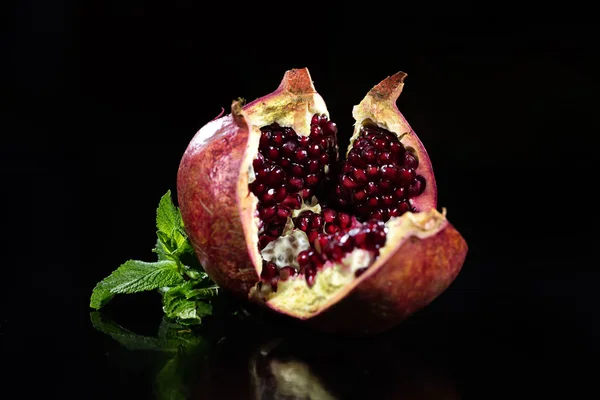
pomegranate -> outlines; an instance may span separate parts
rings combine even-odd
[[[180,163],[177,180],[177,193],[183,221],[198,258],[211,278],[220,286],[240,296],[264,305],[274,311],[309,323],[325,331],[366,334],[379,332],[394,326],[429,303],[449,286],[461,268],[467,253],[467,243],[447,219],[445,210],[437,211],[437,191],[432,166],[425,148],[396,106],[406,74],[399,72],[377,84],[353,110],[355,128],[344,158],[340,159],[337,139],[338,127],[330,118],[325,102],[315,89],[307,68],[288,70],[276,91],[245,105],[239,100],[233,102],[231,114],[218,117],[201,128],[189,143]]]

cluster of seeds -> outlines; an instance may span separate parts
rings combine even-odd
[[[391,217],[401,215],[408,211],[417,212],[411,204],[410,199],[419,195],[425,190],[426,180],[415,172],[419,162],[417,158],[410,148],[405,148],[396,135],[375,125],[366,125],[361,128],[360,135],[353,143],[346,162],[343,167],[336,191],[339,203],[342,207],[351,208],[359,219],[365,220],[371,218],[386,221]]]
[[[257,211],[262,223],[262,232],[259,237],[259,245],[261,249],[282,234],[287,218],[292,216],[292,210],[301,208],[303,202],[308,202],[312,197],[317,186],[329,171],[331,162],[336,162],[337,144],[336,138],[337,126],[324,115],[314,115],[311,122],[311,131],[309,136],[299,136],[291,127],[282,127],[275,123],[261,128],[261,135],[258,154],[253,163],[255,179],[250,185],[250,189],[260,201]]]
[[[261,128],[259,151],[253,163],[255,178],[249,187],[259,200],[257,211],[260,220],[259,233],[259,249],[263,250],[267,245],[281,236],[287,222],[302,205],[310,202],[316,192],[321,196],[321,191],[335,192],[336,197],[319,214],[309,210],[303,211],[292,219],[295,228],[307,234],[310,249],[289,255],[289,260],[274,262],[263,260],[262,282],[270,284],[273,290],[277,290],[277,283],[298,275],[303,276],[310,287],[314,285],[317,273],[328,261],[339,262],[349,253],[356,249],[368,250],[376,258],[380,248],[385,245],[387,231],[384,223],[391,217],[399,216],[408,211],[417,212],[411,200],[425,191],[426,182],[424,177],[416,173],[419,161],[413,149],[402,144],[397,135],[373,124],[363,125],[340,170],[336,169],[338,149],[336,125],[324,115],[317,114],[312,117],[310,136],[299,136],[291,127],[282,127],[276,123]],[[338,179],[328,175],[334,170],[340,173]],[[356,270],[357,276],[367,268]]]
[[[317,273],[327,261],[340,262],[349,253],[356,249],[370,250],[375,258],[386,242],[386,233],[385,222],[372,220],[362,223],[355,220],[344,229],[337,225],[338,229],[335,233],[318,233],[315,229],[309,232],[315,232],[315,237],[312,243],[311,249],[300,252],[297,257],[299,271],[289,265],[278,270],[276,263],[265,262],[261,278],[265,282],[270,284],[272,288],[276,290],[278,280],[284,281],[299,274],[304,276],[308,286],[313,287]],[[321,215],[307,211],[303,217],[310,220],[323,219]],[[365,268],[356,271],[357,277]]]

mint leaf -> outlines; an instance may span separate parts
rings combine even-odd
[[[190,297],[196,297],[200,299],[209,299],[215,297],[219,294],[221,288],[215,285],[208,287],[204,288],[194,289],[186,294]]]
[[[159,262],[161,260],[169,260],[173,259],[170,256],[170,252],[165,246],[163,242],[158,238],[155,247],[152,251],[157,254]]]
[[[201,318],[212,314],[212,309],[211,305],[194,298],[196,294],[194,289],[195,281],[188,281],[180,285],[170,288],[163,296],[163,310],[167,318],[175,320],[181,324],[188,325],[201,324]]]
[[[126,294],[152,290],[167,286],[172,286],[178,284],[183,281],[176,262],[171,260],[165,260],[152,263],[130,260],[123,264],[109,276],[97,284],[92,293],[90,301],[90,308],[99,309],[105,305],[117,294]]]
[[[157,229],[165,234],[169,237],[172,237],[173,231],[182,227],[182,223],[180,211],[176,207],[173,202],[171,196],[171,191],[169,190],[166,194],[161,197],[157,210],[156,223]]]

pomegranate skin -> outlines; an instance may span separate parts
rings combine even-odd
[[[239,182],[243,176],[240,172],[249,135],[249,128],[244,117],[240,115],[240,104],[234,103],[232,114],[214,120],[197,133],[190,142],[180,162],[177,179],[177,189],[178,201],[185,227],[198,258],[207,273],[219,286],[231,290],[235,295],[247,298],[248,291],[258,280],[253,261],[249,256],[240,214],[241,203],[237,194]]]
[[[467,243],[457,230],[448,222],[446,226],[435,235],[422,239],[413,236],[408,239],[385,259],[380,260],[367,271],[363,280],[347,293],[343,295],[343,299],[321,313],[307,320],[309,324],[322,331],[355,335],[375,334],[392,328],[430,303],[449,287],[462,268],[468,249]]]

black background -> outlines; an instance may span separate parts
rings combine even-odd
[[[510,10],[424,7],[420,11],[400,2],[392,7],[369,1],[358,9],[346,3],[277,7],[225,4],[219,5],[183,0],[157,4],[141,1],[72,2],[21,1],[6,13],[2,43],[3,75],[1,155],[4,249],[0,330],[6,361],[25,397],[40,391],[50,397],[147,397],[147,375],[134,373],[110,356],[117,346],[90,327],[87,302],[93,285],[126,259],[152,259],[155,204],[168,189],[174,190],[178,162],[193,134],[239,96],[251,100],[275,90],[287,68],[309,67],[315,85],[340,129],[342,142],[352,130],[351,110],[374,84],[401,69],[409,74],[398,106],[428,149],[439,185],[439,202],[471,248],[459,278],[438,300],[404,326],[385,336],[394,345],[409,339],[417,358],[442,367],[450,381],[465,398],[490,398],[495,394],[554,393],[561,388],[573,394],[590,382],[584,364],[598,356],[597,261],[591,257],[596,208],[591,171],[596,163],[594,137],[598,130],[591,116],[597,100],[593,88],[599,66],[594,53],[594,24],[585,19],[586,10],[555,12],[522,19]],[[111,305],[113,310],[123,307],[120,318],[138,329],[151,331],[161,312],[155,298],[141,295]],[[390,355],[377,354],[375,364],[395,363]],[[307,332],[301,342],[319,341],[319,336]],[[231,373],[226,367],[219,379],[226,381]],[[368,348],[373,342],[352,345]]]

